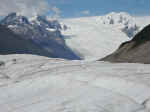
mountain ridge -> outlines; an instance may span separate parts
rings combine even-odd
[[[20,36],[20,37],[24,39],[29,40],[35,43],[42,48],[51,54],[52,54],[58,58],[63,58],[73,60],[78,60],[81,58],[75,54],[66,44],[62,34],[61,33],[61,26],[57,20],[50,21],[45,18],[47,17],[37,16],[36,20],[28,21],[30,20],[26,17],[21,15],[17,15],[17,13],[11,13],[2,20],[1,20],[0,24],[5,26],[15,33],[16,34]]]
[[[141,32],[137,33],[133,39],[129,41],[122,43],[118,49],[116,51],[109,55],[99,60],[102,61],[119,62],[136,63],[141,63],[150,64],[150,57],[149,59],[150,53],[150,49],[149,51],[150,43],[150,25],[147,25]]]
[[[36,44],[32,42],[29,40],[27,40],[22,38],[18,35],[12,32],[11,30],[4,26],[0,25],[0,53],[1,55],[14,54],[31,54],[44,56],[51,57],[55,57],[55,56],[49,53],[40,47]]]

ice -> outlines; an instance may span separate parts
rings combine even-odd
[[[120,64],[114,64],[105,62],[91,61],[71,61],[60,59],[53,59],[39,56],[29,55],[8,55],[6,56],[0,56],[1,61],[5,62],[5,66],[1,69],[4,74],[9,76],[10,79],[0,78],[1,82],[0,93],[0,111],[5,112],[69,112],[149,112],[150,86],[150,79],[149,75],[150,71],[150,65],[136,64],[126,64],[128,63]]]
[[[69,46],[85,60],[75,60],[71,61],[62,59],[54,58],[48,58],[40,56],[30,55],[17,55],[0,55],[0,62],[4,63],[0,67],[0,112],[150,112],[150,65],[139,64],[135,63],[114,63],[95,61],[109,54],[118,48],[119,45],[123,42],[129,40],[129,38],[125,33],[120,30],[121,24],[119,23],[112,25],[101,22],[101,17],[84,17],[80,18],[68,19],[62,20],[63,24],[61,25],[66,25],[65,30],[62,30],[66,43]],[[136,23],[142,28],[149,23],[149,17],[136,17]],[[127,16],[125,18],[131,18],[125,13],[120,13]],[[115,23],[116,20],[111,21],[111,23]],[[112,16],[116,15],[115,13],[111,13]],[[123,25],[125,23],[122,21]]]
[[[62,32],[66,40],[66,44],[70,47],[85,60],[96,60],[105,57],[105,56],[110,54],[116,50],[122,42],[128,41],[128,40],[132,39],[135,34],[137,33],[144,27],[150,23],[150,18],[149,16],[145,17],[145,16],[140,17],[132,16],[127,13],[123,12],[117,13],[113,12],[103,16],[85,17],[67,19],[61,20],[62,24],[64,24],[69,28]],[[112,23],[114,24],[109,24]]]

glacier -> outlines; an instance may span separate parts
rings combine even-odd
[[[75,53],[85,60],[96,60],[105,57],[105,56],[110,54],[116,50],[119,46],[122,43],[129,40],[144,27],[150,23],[149,19],[150,17],[144,17],[132,16],[127,13],[123,12],[117,13],[113,12],[106,15],[100,16],[85,17],[75,18],[65,19],[61,20],[61,23],[65,24],[68,28],[67,30],[63,31],[62,32],[65,38],[66,44],[71,48],[72,48]],[[113,24],[110,22],[113,21]]]
[[[0,56],[1,60],[5,63],[0,67],[1,70],[0,75],[0,111],[5,112],[69,112],[131,112],[150,112],[150,80],[149,76],[150,72],[150,65],[136,64],[116,64],[104,62],[92,61],[71,61],[60,59],[56,59],[48,58],[40,56],[28,55],[9,55],[5,56]]]
[[[124,63],[111,63],[107,62],[97,61],[96,60],[109,54],[115,50],[121,43],[132,38],[120,29],[120,26],[122,29],[122,23],[110,24],[103,24],[103,20],[99,17],[86,17],[69,19],[65,19],[61,20],[62,24],[66,26],[62,31],[66,44],[75,52],[85,60],[69,60],[57,58],[50,58],[41,56],[22,54],[4,55],[0,55],[0,111],[3,112],[150,112],[150,64]],[[144,17],[135,17],[135,22],[140,29],[149,23],[149,19]]]

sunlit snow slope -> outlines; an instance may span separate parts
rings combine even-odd
[[[36,56],[28,55],[11,55],[7,56],[0,56],[1,62],[0,71],[0,112],[150,112],[150,76],[149,78],[150,70],[150,65],[134,64],[115,64],[93,61],[94,62],[76,61],[70,61],[58,59],[54,59]]]
[[[109,14],[104,16],[90,17],[83,17],[79,18],[67,19],[62,20],[62,23],[69,27],[68,28],[68,29],[63,32],[67,45],[72,48],[75,52],[79,53],[84,59],[89,60],[98,59],[104,57],[109,54],[116,50],[122,42],[129,40],[129,39],[133,37],[128,37],[134,35],[142,28],[149,23],[150,23],[150,20],[148,16],[146,20],[145,17],[133,17],[126,13],[111,13]]]
[[[101,23],[99,17],[87,17],[87,18],[69,19],[62,21],[70,28],[63,33],[64,34],[66,38],[66,42],[68,46],[72,48],[74,51],[78,51],[83,57],[85,59],[98,59],[103,57],[109,54],[115,50],[121,43],[127,40],[128,40],[128,38],[122,31],[110,26],[111,25],[105,25]]]
[[[62,59],[48,58],[40,56],[30,55],[8,55],[4,56],[0,55],[0,112],[150,112],[150,65],[138,64],[128,64],[126,63],[118,64],[96,61],[88,61],[91,60],[95,60],[105,56],[116,50],[121,43],[129,39],[127,35],[120,30],[120,28],[125,28],[122,23],[112,25],[108,24],[104,24],[98,21],[102,20],[98,17],[85,17],[87,18],[66,19],[61,22],[68,26],[67,30],[63,31],[67,45],[69,45],[75,52],[80,54],[85,60],[78,60],[70,61]],[[143,26],[147,24],[149,20],[142,22],[143,18],[138,17],[137,21],[139,25]]]

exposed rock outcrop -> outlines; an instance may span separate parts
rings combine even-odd
[[[14,54],[32,54],[44,56],[51,57],[55,57],[55,56],[46,51],[42,48],[40,47],[36,44],[35,43],[25,39],[21,38],[19,35],[15,34],[9,29],[4,26],[0,25],[0,53],[1,55]]]
[[[141,63],[150,64],[150,25],[149,25],[145,27],[142,31],[135,35],[135,37],[131,40],[121,44],[119,48],[113,53],[108,56],[107,56],[104,58],[100,60],[102,61],[119,62],[137,63]]]
[[[55,56],[55,58],[61,58],[73,60],[78,60],[81,58],[75,54],[65,43],[65,41],[61,33],[61,26],[57,20],[49,20],[45,17],[41,16],[37,16],[31,19],[28,19],[27,17],[20,15],[15,14],[17,13],[11,13],[2,20],[1,19],[0,24],[5,26],[10,29],[13,33],[19,35],[19,37],[23,38],[23,39],[31,41],[35,43],[46,51]]]

